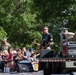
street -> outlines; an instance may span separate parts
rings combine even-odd
[[[44,75],[43,72],[44,71],[39,71],[37,72],[31,72],[19,73],[11,73],[13,74],[9,73],[0,73],[0,75]]]

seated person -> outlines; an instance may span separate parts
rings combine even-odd
[[[9,72],[10,71],[10,67],[9,69],[10,66],[9,65],[8,58],[9,54],[7,50],[4,50],[2,54],[2,60],[4,64],[4,72]],[[8,68],[9,70],[5,69]]]
[[[9,64],[10,71],[13,71],[15,69],[14,64],[14,62],[13,57],[14,59],[13,53],[13,49],[11,47],[9,50],[9,54],[7,60]]]
[[[17,53],[15,57],[14,58],[15,61],[19,61],[23,60],[23,54],[21,53],[21,49],[17,49]]]
[[[21,51],[21,52],[23,56],[23,60],[27,60],[26,49],[24,46]]]
[[[17,49],[16,51],[17,53],[14,57],[14,58],[15,70],[19,69],[18,68],[17,62],[18,64],[18,62],[23,60],[23,54],[21,53],[21,49]]]
[[[67,39],[71,38],[70,37],[70,35],[67,28],[63,28],[63,29],[60,34],[60,44],[62,52],[62,56],[66,56],[66,51],[67,53],[66,49],[67,51],[67,46],[66,48],[67,44]]]
[[[23,60],[30,61],[30,52],[25,49],[27,48],[23,47],[21,51],[22,51]]]
[[[72,32],[68,32],[68,29],[66,28],[64,28],[60,34],[60,42],[62,53],[63,56],[66,56],[67,54],[67,46],[68,42],[73,41],[73,37],[76,35]]]
[[[61,46],[65,45],[67,40],[68,29],[67,28],[63,28],[63,29],[60,33],[59,41]]]
[[[31,63],[33,67],[34,70],[38,70],[38,62],[36,58],[36,54],[35,53],[31,55]]]

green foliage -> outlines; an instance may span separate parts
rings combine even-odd
[[[0,43],[2,39],[7,36],[7,34],[1,26],[0,27]]]
[[[50,30],[49,30],[51,34],[52,32],[55,44],[55,50],[58,51],[60,50],[59,45],[59,38],[60,28],[64,27],[64,26],[69,28],[69,31],[73,31],[74,33],[74,29],[76,21],[76,11],[75,13],[76,9],[76,0],[65,0],[67,1],[63,0],[55,0],[57,1],[51,0],[32,0],[34,1],[33,8],[35,11],[37,15],[36,17],[37,21],[41,23],[46,24],[48,25]],[[64,20],[66,20],[65,24],[64,21]]]
[[[33,43],[34,39],[38,38],[39,41],[41,39],[41,35],[39,31],[37,29],[36,22],[37,24],[35,17],[36,19],[36,14],[34,13],[32,13],[31,8],[32,10],[31,6],[32,8],[32,2],[34,1],[26,0],[12,0],[14,1],[6,0],[5,1],[1,0],[0,3],[1,3],[0,8],[1,6],[0,15],[1,13],[0,18],[1,16],[0,23],[1,25],[8,35],[8,38],[11,44],[13,44],[13,46],[17,46],[17,47],[21,46],[20,47],[29,45],[28,46],[28,47],[32,46],[32,41]]]
[[[35,40],[38,42],[42,41],[41,40],[42,31],[42,27],[47,24],[49,27],[49,32],[53,34],[54,38],[55,45],[56,45],[58,49],[59,44],[58,39],[59,35],[58,37],[60,30],[60,28],[64,26],[63,20],[68,20],[68,24],[67,22],[66,27],[70,27],[68,28],[72,31],[74,31],[73,29],[75,25],[76,21],[76,0],[0,0],[0,27],[1,25],[0,32],[0,40],[7,35],[9,42],[14,46],[19,47],[26,46],[28,48],[33,46],[34,47],[32,44]],[[35,48],[37,49],[36,45]]]

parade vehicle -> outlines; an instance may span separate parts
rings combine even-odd
[[[48,50],[44,49],[40,51],[39,66],[39,70],[44,70],[44,75],[45,75],[60,74],[58,75],[63,74],[69,73],[68,74],[70,73],[70,75],[76,75],[74,74],[76,71],[76,42],[75,38],[68,38],[70,39],[66,39],[66,45],[64,46],[64,50],[61,44],[60,47],[61,45],[60,49],[62,49],[56,54],[58,55],[54,55],[54,50]]]

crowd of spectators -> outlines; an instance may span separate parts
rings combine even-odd
[[[33,48],[31,48],[28,50],[27,51],[26,47],[19,48],[14,50],[10,44],[8,43],[6,38],[4,38],[1,43],[0,57],[0,71],[3,72],[8,72],[17,71],[17,67],[18,69],[17,64],[20,60],[21,61],[25,60],[26,61],[30,61],[34,69],[34,64],[39,62],[37,61],[36,57],[36,53],[35,53]]]

